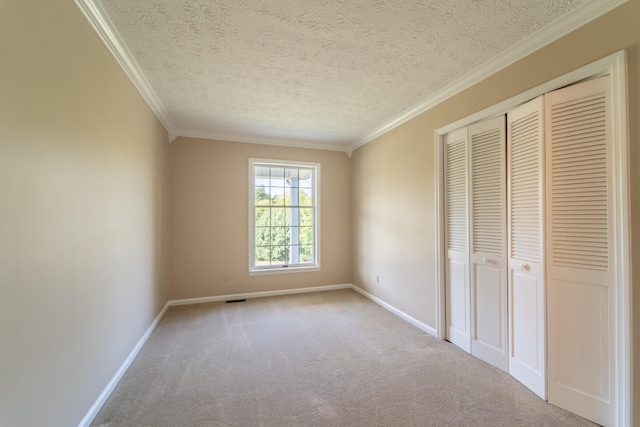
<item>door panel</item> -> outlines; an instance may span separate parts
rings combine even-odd
[[[447,294],[448,308],[448,337],[449,341],[468,352],[470,351],[469,315],[468,302],[469,304],[468,279],[468,263],[466,259],[460,260],[455,259],[455,255],[448,260]]]
[[[557,343],[557,351],[564,356],[557,361],[556,381],[602,401],[608,401],[609,397],[608,359],[607,350],[608,329],[607,325],[608,313],[608,291],[606,286],[594,286],[582,283],[558,280],[554,284],[555,291],[553,295],[560,306],[566,307],[563,313],[563,321],[554,326],[555,334],[568,338]],[[588,339],[584,339],[584,335],[588,335]]]
[[[469,287],[468,218],[467,130],[465,128],[449,133],[444,140],[444,167],[445,189],[445,216],[446,224],[445,243],[447,248],[446,273],[446,287],[445,291],[447,336],[448,340],[466,351],[470,353],[470,317],[469,313],[470,295]]]
[[[508,261],[509,279],[509,329],[510,333],[509,366],[509,373],[542,398],[546,400],[546,336],[545,332],[546,302],[545,278],[543,248],[544,216],[544,97],[539,97],[509,112],[507,119],[508,125],[508,175],[509,257]]]
[[[560,89],[545,96],[545,111],[547,155],[547,230],[549,346],[549,402],[603,425],[616,425],[616,370],[614,322],[615,254],[613,243],[613,205],[609,196],[613,194],[609,94],[609,78],[607,76]]]
[[[513,356],[522,364],[529,367],[533,370],[539,370],[541,363],[538,357],[536,341],[531,337],[536,337],[540,332],[537,327],[537,314],[540,308],[536,305],[539,284],[535,275],[524,274],[518,271],[514,271],[512,275],[513,285],[513,294],[511,300],[520,309],[513,312]]]
[[[506,182],[505,173],[506,139],[505,116],[500,116],[469,126],[470,158],[470,233],[471,263],[470,267],[472,332],[471,353],[477,357],[505,371],[508,369],[507,325],[506,252]]]
[[[500,304],[504,297],[503,292],[504,284],[502,278],[503,269],[487,265],[476,264],[476,286],[475,290],[476,300],[476,326],[475,335],[477,340],[494,349],[499,349],[503,348],[504,342],[501,334],[503,318]]]

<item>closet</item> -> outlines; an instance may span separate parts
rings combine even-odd
[[[604,76],[543,95],[500,115],[449,132],[443,137],[444,240],[446,250],[445,265],[445,315],[447,339],[471,354],[509,373],[543,399],[603,425],[615,425],[616,363],[614,355],[614,275],[610,267],[616,260],[613,226],[612,180],[609,76]]]

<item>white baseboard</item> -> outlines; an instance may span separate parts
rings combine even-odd
[[[236,294],[208,297],[172,300],[168,301],[150,326],[105,388],[77,427],[88,427],[95,418],[147,340],[155,329],[169,307],[175,306],[232,300],[285,295],[345,289],[352,289],[406,321],[433,336],[437,336],[436,330],[352,284],[333,285],[303,288]]]
[[[95,418],[121,379],[136,357],[141,349],[155,329],[170,305],[167,303],[156,317],[145,333],[138,342],[124,362],[112,378],[77,427],[88,427]]]
[[[411,316],[394,307],[369,293],[358,287],[352,284],[352,289],[366,297],[404,320],[420,329],[425,332],[437,338],[437,333],[436,329],[424,323],[419,321]]]
[[[127,370],[170,306],[175,306],[210,302],[273,296],[311,292],[326,291],[352,288],[352,284],[342,284],[340,285],[334,285],[294,289],[248,293],[210,297],[186,299],[174,300],[168,301],[118,370],[112,378],[77,427],[88,427],[95,418]]]
[[[230,300],[245,299],[295,294],[312,292],[327,291],[343,289],[351,289],[353,285],[349,284],[341,284],[337,285],[331,285],[314,287],[290,289],[247,293],[207,297],[195,298],[172,300],[168,302],[168,306],[176,306],[194,304],[213,302],[218,302]]]

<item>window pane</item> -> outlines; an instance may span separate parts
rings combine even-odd
[[[271,243],[271,227],[255,227],[255,246],[269,246]]]
[[[259,186],[255,187],[255,204],[258,205],[269,205],[270,203],[270,197],[265,186]]]
[[[285,184],[284,183],[284,168],[271,167],[270,176],[271,180],[271,184],[270,182],[271,187],[278,187],[283,188]]]
[[[290,240],[289,237],[289,227],[271,227],[270,239],[271,239],[270,243],[272,246],[283,245],[288,245]]]
[[[313,212],[312,208],[299,208],[299,225],[302,226],[312,226],[313,224]]]
[[[272,205],[283,206],[285,203],[285,191],[284,187],[270,187],[270,189],[271,201]]]
[[[271,209],[270,208],[260,207],[256,207],[255,210],[255,225],[258,226],[268,226],[271,224],[270,217],[270,213]]]
[[[264,262],[268,262],[270,258],[270,253],[271,247],[269,246],[256,246],[255,249],[255,261],[258,262],[262,262],[264,265]]]
[[[292,198],[292,189],[289,187],[287,187],[283,189],[283,205],[288,206],[292,205],[291,204]]]
[[[288,246],[273,246],[271,249],[271,264],[278,264],[283,265],[288,263]]]
[[[313,228],[311,227],[300,227],[299,230],[299,241],[301,245],[309,245],[313,243]]]
[[[296,168],[287,168],[285,171],[285,175],[287,178],[290,186],[294,187],[298,187],[298,169]]]
[[[305,263],[312,262],[313,260],[313,246],[311,245],[303,245],[299,247],[300,255],[300,261],[301,263]]]
[[[267,166],[256,166],[255,169],[255,183],[253,183],[257,186],[260,185],[264,185],[269,186],[270,168]]]
[[[282,207],[283,208],[271,208],[271,226],[286,226],[290,225],[290,209]]]
[[[312,169],[300,168],[299,171],[299,187],[308,188],[312,188],[313,184],[313,171]]]
[[[299,205],[302,206],[312,206],[313,204],[312,192],[311,189],[301,189],[303,188],[299,189]]]

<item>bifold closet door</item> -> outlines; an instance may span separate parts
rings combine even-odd
[[[446,267],[446,286],[445,290],[446,306],[446,331],[448,340],[466,351],[470,352],[469,280],[468,225],[468,193],[467,128],[448,133],[444,139],[444,170],[445,214],[446,222],[445,243],[447,250]]]
[[[546,308],[543,236],[544,230],[544,132],[543,121],[544,97],[541,96],[509,112],[507,116],[508,140],[508,165],[507,170],[509,235],[508,256],[509,368],[510,374],[542,398],[546,400],[546,329],[545,324]]]
[[[547,174],[546,178],[548,329],[549,402],[603,425],[612,426],[617,424],[616,407],[617,374],[615,347],[615,308],[616,258],[613,225],[613,181],[610,95],[609,78],[606,76],[558,90],[545,96],[545,129]]]
[[[472,333],[471,354],[505,371],[508,369],[506,242],[506,135],[505,116],[503,115],[468,126],[470,153],[469,152],[470,169],[469,207],[470,215],[470,239],[471,329]]]

